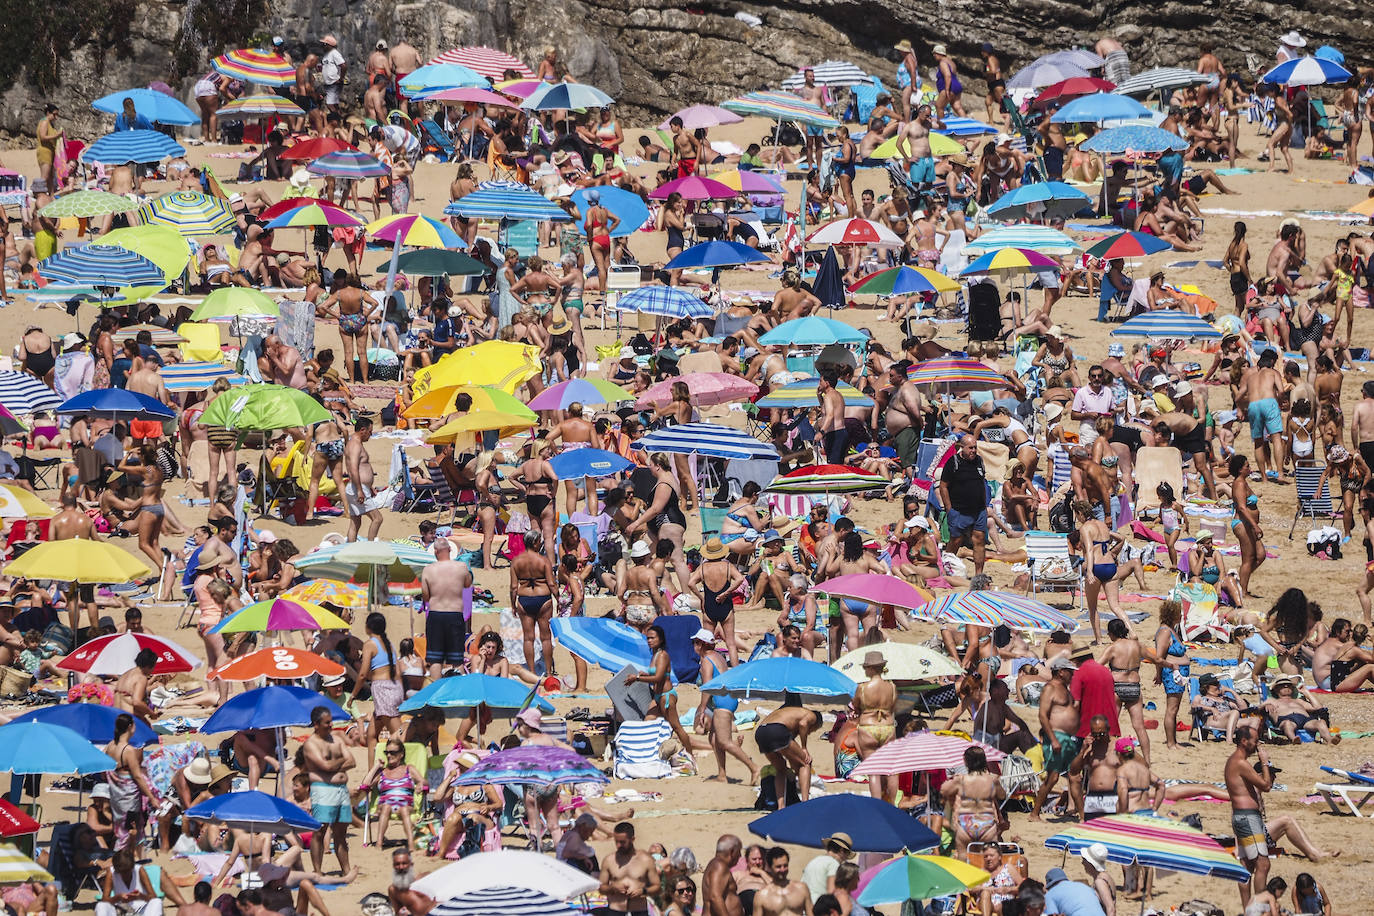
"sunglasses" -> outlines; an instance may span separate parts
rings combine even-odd
[[[403,750],[399,749],[392,749],[388,748],[385,752],[387,756],[400,756],[403,754]]]
[[[681,887],[675,889],[675,892],[679,894],[695,894],[697,889],[690,887]]]

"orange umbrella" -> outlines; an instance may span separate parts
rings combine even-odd
[[[265,647],[238,658],[209,672],[208,678],[230,681],[247,681],[259,678],[288,679],[300,679],[316,674],[326,677],[343,674],[346,669],[341,665],[310,651],[288,647]]]

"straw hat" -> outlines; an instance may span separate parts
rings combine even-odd
[[[570,333],[573,329],[571,322],[562,306],[557,304],[551,311],[552,322],[549,329],[549,335],[554,336]]]
[[[707,560],[716,560],[724,558],[728,554],[728,549],[724,544],[719,537],[712,537],[706,541],[701,550],[701,556]]]
[[[321,682],[321,686],[328,688],[338,686],[342,686],[346,681],[346,677],[342,674],[324,677]]]
[[[963,167],[972,167],[973,161],[965,151],[960,153],[946,157],[946,161],[952,164],[959,165]]]
[[[907,53],[913,52],[913,47],[910,41],[906,39],[902,39],[894,45],[894,49]]]
[[[837,832],[823,839],[823,842],[827,845],[835,845],[849,852],[853,852],[853,841],[850,835],[844,832]]]
[[[211,781],[212,765],[206,757],[197,757],[184,769],[183,774],[187,782],[196,785],[209,785]]]
[[[875,650],[869,650],[865,655],[862,664],[862,668],[886,668],[887,664],[886,660],[882,652]]]
[[[946,46],[942,44],[935,44],[932,48],[932,54],[935,56],[948,56]]]

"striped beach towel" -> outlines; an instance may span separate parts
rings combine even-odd
[[[663,719],[642,721],[626,721],[618,729],[614,740],[615,754],[614,776],[618,779],[651,778],[664,778],[672,772],[671,765],[660,757],[660,749],[672,734],[672,727]]]

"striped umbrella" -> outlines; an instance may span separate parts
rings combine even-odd
[[[866,907],[951,896],[984,884],[991,879],[990,873],[959,859],[937,855],[903,854],[864,871],[860,876],[858,902]]]
[[[962,592],[944,596],[921,607],[920,614],[923,618],[961,625],[976,625],[990,628],[1005,625],[1012,629],[1051,632],[1062,629],[1072,632],[1079,626],[1077,619],[1040,602],[1008,593],[987,590]]]
[[[691,201],[714,200],[729,200],[739,196],[739,190],[714,179],[691,175],[669,181],[659,186],[649,194],[651,199],[664,200],[676,191],[685,199]]]
[[[284,57],[274,52],[255,49],[238,49],[213,58],[211,65],[215,71],[240,81],[267,86],[282,86],[295,82],[295,69]]]
[[[1165,817],[1141,814],[1114,814],[1071,826],[1045,840],[1046,847],[1076,854],[1096,842],[1107,847],[1109,860],[1124,865],[1137,865],[1244,882],[1250,876],[1244,866],[1230,853],[1208,835],[1185,824]]]
[[[779,460],[775,446],[763,443],[741,430],[708,423],[689,423],[660,429],[649,434],[632,445],[632,448],[650,453],[694,454],[738,460]]]
[[[114,333],[114,338],[120,341],[137,338],[139,334],[145,331],[149,333],[150,343],[154,346],[175,346],[186,342],[186,338],[171,330],[152,324],[145,323],[117,329]]]
[[[311,577],[325,577],[347,581],[353,577],[362,566],[401,564],[417,574],[435,561],[434,555],[426,549],[409,543],[397,541],[374,541],[349,544],[321,546],[294,561],[298,569],[307,570]],[[385,562],[377,563],[373,560],[388,557]]]
[[[1029,249],[1009,248],[1000,248],[987,252],[974,260],[960,272],[960,276],[1008,275],[1025,273],[1045,269],[1057,270],[1059,266],[1056,260],[1048,256]]]
[[[761,409],[799,409],[817,406],[819,402],[817,394],[818,378],[807,378],[773,389],[766,395],[758,399],[754,404]],[[846,407],[874,407],[874,401],[849,384],[841,382],[836,388],[843,400]]]
[[[1113,336],[1190,340],[1220,340],[1223,335],[1221,331],[1199,317],[1175,310],[1160,310],[1144,313],[1129,320],[1111,332]]]
[[[94,164],[120,165],[128,163],[154,163],[166,158],[185,155],[185,149],[165,134],[152,130],[135,129],[113,132],[98,139],[79,154],[81,161]]]
[[[808,244],[821,244],[867,246],[879,248],[901,248],[906,243],[889,229],[874,221],[856,217],[836,220],[821,226],[805,239]]]
[[[141,255],[117,246],[93,244],[79,247],[69,247],[40,261],[37,266],[38,272],[44,279],[103,288],[115,288],[133,286],[154,286],[161,290],[168,282],[161,270],[151,261]]]
[[[1167,242],[1147,233],[1131,231],[1118,232],[1087,248],[1085,253],[1092,257],[1105,260],[1133,257],[1140,257],[1171,249],[1171,245]]]
[[[723,102],[721,107],[734,113],[746,116],[759,116],[777,121],[788,120],[815,127],[830,128],[838,126],[839,122],[820,107],[789,93],[756,91]]]
[[[450,88],[486,88],[489,84],[487,78],[473,70],[460,64],[445,62],[427,64],[405,75],[399,82],[399,87],[403,93],[419,97],[428,90]]]
[[[482,46],[464,46],[451,49],[440,54],[428,62],[432,64],[457,64],[468,68],[492,80],[501,80],[507,70],[513,70],[520,76],[533,77],[534,73],[518,58],[495,49]]]
[[[6,370],[0,370],[0,404],[13,413],[18,415],[31,414],[39,411],[56,409],[62,401],[61,397],[52,389],[33,376],[22,372]]]
[[[1182,151],[1188,149],[1188,143],[1176,134],[1156,127],[1134,125],[1109,128],[1096,134],[1080,145],[1081,151],[1108,154],[1135,153],[1161,153],[1167,151]]]
[[[192,361],[181,363],[170,363],[162,367],[159,373],[168,392],[200,391],[209,389],[217,379],[223,378],[232,386],[247,384],[248,379],[240,375],[227,365],[219,363]]]
[[[651,386],[642,393],[636,402],[638,407],[662,406],[672,402],[672,387],[679,382],[687,386],[694,404],[708,406],[748,399],[758,394],[759,386],[739,376],[721,372],[691,372],[683,375],[667,378]]]
[[[1181,67],[1156,67],[1130,76],[1117,85],[1114,92],[1124,95],[1146,95],[1158,91],[1166,92],[1181,88],[1203,85],[1209,81],[1209,75]]]
[[[777,477],[765,488],[769,493],[822,494],[859,492],[884,488],[891,482],[880,474],[841,464],[826,464],[801,467]]]
[[[490,916],[497,913],[507,916],[576,916],[577,911],[567,904],[539,891],[523,887],[492,886],[447,899],[430,910],[431,916]]]
[[[1290,59],[1279,64],[1264,74],[1262,82],[1291,86],[1307,86],[1343,82],[1352,76],[1351,72],[1338,62],[1325,57],[1308,55],[1300,58]]]
[[[301,161],[317,159],[330,153],[341,151],[357,151],[355,147],[342,140],[328,137],[316,137],[293,144],[279,155],[280,159]]]
[[[357,180],[372,177],[387,177],[390,173],[390,168],[373,156],[356,150],[339,150],[324,155],[307,165],[307,171],[316,175]]]
[[[186,126],[199,122],[199,116],[183,103],[169,94],[148,88],[133,88],[106,95],[92,102],[92,108],[98,111],[117,115],[122,113],[125,99],[131,100],[138,114],[156,123]]]
[[[894,775],[902,773],[951,769],[964,766],[964,752],[972,747],[983,748],[989,762],[1001,761],[1006,756],[999,748],[953,735],[943,735],[930,732],[920,732],[885,744],[863,761],[854,771],[857,776]]]
[[[235,120],[243,118],[264,117],[273,115],[292,116],[300,116],[306,114],[301,108],[289,100],[274,94],[255,94],[236,99],[218,108],[218,116],[222,119]]]
[[[94,675],[119,676],[133,669],[136,664],[135,659],[145,648],[156,655],[155,675],[189,672],[202,664],[197,656],[169,639],[146,632],[126,632],[97,637],[86,642],[57,662],[57,667],[69,671]]]
[[[574,402],[589,405],[609,404],[635,400],[633,393],[607,380],[591,378],[585,379],[574,378],[556,384],[545,389],[528,403],[529,410],[564,410]]]
[[[952,390],[964,392],[999,388],[1008,385],[1008,380],[995,370],[976,360],[955,358],[943,358],[920,362],[908,368],[908,380],[917,385],[944,386]]]
[[[229,208],[228,202],[220,198],[195,192],[179,191],[160,196],[140,207],[140,216],[145,224],[164,224],[175,228],[183,237],[192,238],[222,234],[231,231],[236,224],[236,217]]]
[[[0,885],[10,885],[33,881],[38,881],[49,885],[56,880],[51,874],[23,853],[14,844],[2,843],[0,847]]]
[[[463,241],[445,224],[420,214],[396,214],[367,223],[364,231],[370,239],[391,242],[395,245],[406,245],[416,247],[447,248],[463,247]]]
[[[81,190],[72,193],[61,195],[39,211],[42,216],[53,218],[85,218],[132,211],[138,209],[138,204],[125,196],[98,190]]]
[[[538,111],[561,110],[581,110],[606,107],[615,103],[613,98],[595,87],[582,83],[563,82],[551,85],[547,84],[529,95],[521,104],[521,108]]]
[[[454,785],[517,784],[545,786],[566,785],[584,782],[606,783],[610,780],[603,772],[571,749],[551,746],[530,745],[517,747],[494,753],[484,758],[464,773],[453,780]]]
[[[794,91],[805,85],[805,74],[808,70],[812,72],[815,86],[851,86],[868,83],[872,80],[863,69],[851,62],[834,60],[827,60],[819,64],[801,69],[784,80],[781,85],[784,90]]]
[[[555,618],[552,622],[553,635],[564,648],[577,657],[615,673],[629,666],[646,671],[653,660],[644,635],[633,628],[616,620],[601,618],[576,617],[572,618]]]
[[[1026,184],[1006,193],[987,209],[988,216],[1000,220],[1036,218],[1041,219],[1059,219],[1068,217],[1092,204],[1092,199],[1077,188],[1062,182],[1049,181]]]
[[[1070,64],[1089,70],[1100,68],[1105,65],[1105,59],[1096,53],[1080,48],[1071,48],[1047,53],[1037,58],[1035,63],[1055,63]]]
[[[360,610],[368,607],[368,591],[366,586],[348,582],[319,578],[294,586],[282,593],[280,597],[317,604],[329,604],[342,609]]]
[[[858,280],[848,288],[850,293],[895,296],[928,293],[954,292],[961,288],[959,283],[934,270],[904,265],[870,274]]]
[[[965,252],[973,256],[1004,248],[1012,248],[1035,252],[1044,255],[1054,255],[1067,254],[1079,250],[1079,245],[1074,239],[1051,227],[1031,224],[1018,224],[998,227],[985,232],[965,246]]]
[[[712,306],[682,287],[670,286],[644,286],[633,290],[620,297],[617,308],[623,311],[633,311],[642,314],[660,316],[675,319],[687,317],[698,318],[714,315]]]
[[[463,218],[552,221],[570,221],[572,217],[559,206],[527,186],[516,182],[502,181],[482,182],[477,189],[457,200],[450,202],[444,209],[444,214]]]
[[[267,230],[286,228],[320,226],[361,226],[365,223],[362,218],[343,208],[321,201],[316,201],[293,209],[273,219],[263,227]],[[314,168],[317,163],[312,163],[310,168]]]
[[[671,118],[679,118],[683,123],[684,130],[692,130],[742,122],[740,116],[721,107],[703,104],[690,106],[678,111],[659,125],[658,130],[669,130]]]

